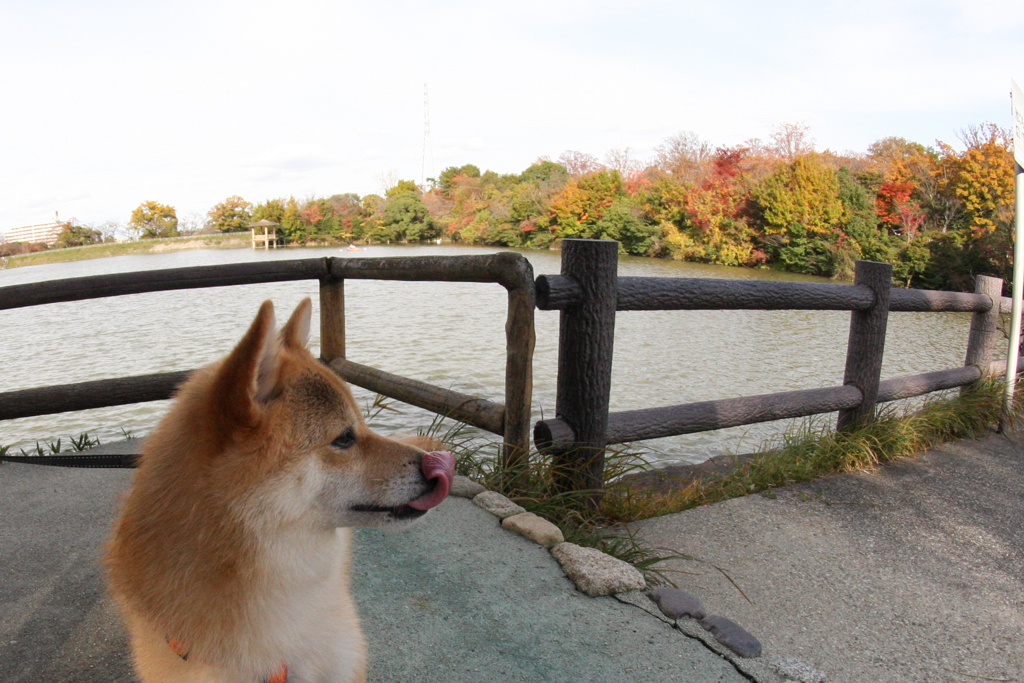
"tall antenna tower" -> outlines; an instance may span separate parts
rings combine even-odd
[[[434,172],[434,163],[432,146],[430,134],[429,111],[428,88],[426,83],[424,83],[424,121],[423,144],[421,167],[421,185],[425,185],[426,178],[428,150],[429,150],[430,162],[429,168],[432,176]]]

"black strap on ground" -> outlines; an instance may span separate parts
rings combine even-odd
[[[0,461],[48,466],[86,468],[135,468],[137,464],[138,454],[78,454],[76,455],[51,455],[47,456],[9,455],[0,455]]]

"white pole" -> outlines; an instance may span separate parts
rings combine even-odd
[[[1011,108],[1015,177],[1015,206],[1011,326],[1005,379],[1004,398],[999,428],[1002,433],[1013,426],[1013,404],[1021,331],[1021,319],[1022,297],[1024,293],[1024,93],[1011,78]]]
[[[1005,431],[1012,426],[1012,408],[1014,395],[1021,329],[1021,318],[1022,296],[1024,292],[1024,168],[1015,162],[1015,217],[1011,321],[1010,338],[1008,351],[1002,416],[1000,422],[1000,431]]]

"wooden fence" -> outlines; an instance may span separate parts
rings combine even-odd
[[[512,463],[529,452],[534,334],[534,287],[532,266],[522,255],[510,252],[482,256],[378,258],[323,258],[183,268],[64,279],[0,288],[0,310],[62,302],[150,292],[300,280],[320,280],[321,360],[348,382],[503,436],[503,460]],[[344,280],[359,279],[500,283],[507,291],[505,402],[498,403],[389,373],[348,360],[345,353]],[[0,394],[0,420],[167,399],[191,371],[181,371],[28,389]]]
[[[1000,311],[1009,311],[1009,299],[1001,296],[1002,280],[979,275],[975,294],[891,288],[891,264],[857,261],[854,285],[746,280],[617,277],[618,244],[612,241],[567,239],[562,242],[561,275],[539,275],[536,284],[538,309],[561,311],[556,406],[556,417],[538,422],[533,430],[536,447],[551,450],[568,470],[578,473],[573,486],[598,490],[603,483],[604,448],[609,445],[839,411],[838,428],[845,429],[873,420],[876,404],[972,384],[987,375],[1004,371],[993,360]],[[609,413],[609,401],[616,311],[699,310],[708,309],[803,310],[851,310],[851,322],[843,386],[838,386]],[[954,369],[879,380],[889,312],[973,312],[965,365]]]
[[[562,273],[534,278],[531,265],[522,255],[508,252],[482,256],[379,258],[323,258],[183,268],[66,279],[0,288],[0,310],[137,293],[311,279],[320,281],[321,360],[348,382],[503,436],[503,461],[513,464],[529,452],[535,308],[561,311],[556,406],[556,417],[536,423],[533,432],[536,447],[551,450],[576,476],[571,485],[598,490],[603,482],[603,452],[609,445],[838,411],[840,430],[872,420],[876,404],[967,385],[1006,369],[992,360],[1000,312],[1009,312],[1010,300],[1001,296],[1002,280],[979,275],[975,294],[891,288],[891,265],[858,261],[853,285],[747,280],[617,277],[618,244],[612,241],[567,239],[562,242]],[[851,324],[843,385],[612,413],[608,412],[616,311],[709,309],[798,310],[851,310]],[[345,279],[499,283],[507,290],[505,399],[503,404],[395,375],[351,361],[345,356]],[[964,367],[883,380],[879,378],[889,312],[973,312]],[[166,399],[189,374],[190,370],[20,390],[0,394],[0,420]]]

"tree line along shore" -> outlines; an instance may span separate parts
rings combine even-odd
[[[766,140],[753,139],[732,147],[715,147],[692,132],[678,133],[657,146],[652,159],[639,160],[628,149],[612,150],[604,158],[569,150],[555,159],[541,158],[517,175],[483,170],[472,164],[448,168],[421,184],[392,177],[382,194],[275,198],[254,204],[234,195],[212,207],[206,216],[179,220],[174,207],[148,200],[136,208],[123,229],[139,241],[188,234],[246,232],[250,223],[263,219],[276,223],[280,241],[293,245],[434,241],[544,249],[570,237],[616,239],[627,254],[736,266],[761,267],[849,280],[857,258],[893,263],[896,285],[970,291],[976,275],[987,274],[1011,280],[1015,175],[1010,132],[991,123],[969,127],[961,133],[962,150],[940,141],[931,147],[894,136],[876,141],[864,153],[817,151],[805,125],[783,124]],[[55,246],[66,247],[109,241],[117,225],[92,226],[69,221]],[[41,245],[0,245],[0,256],[41,249]]]

